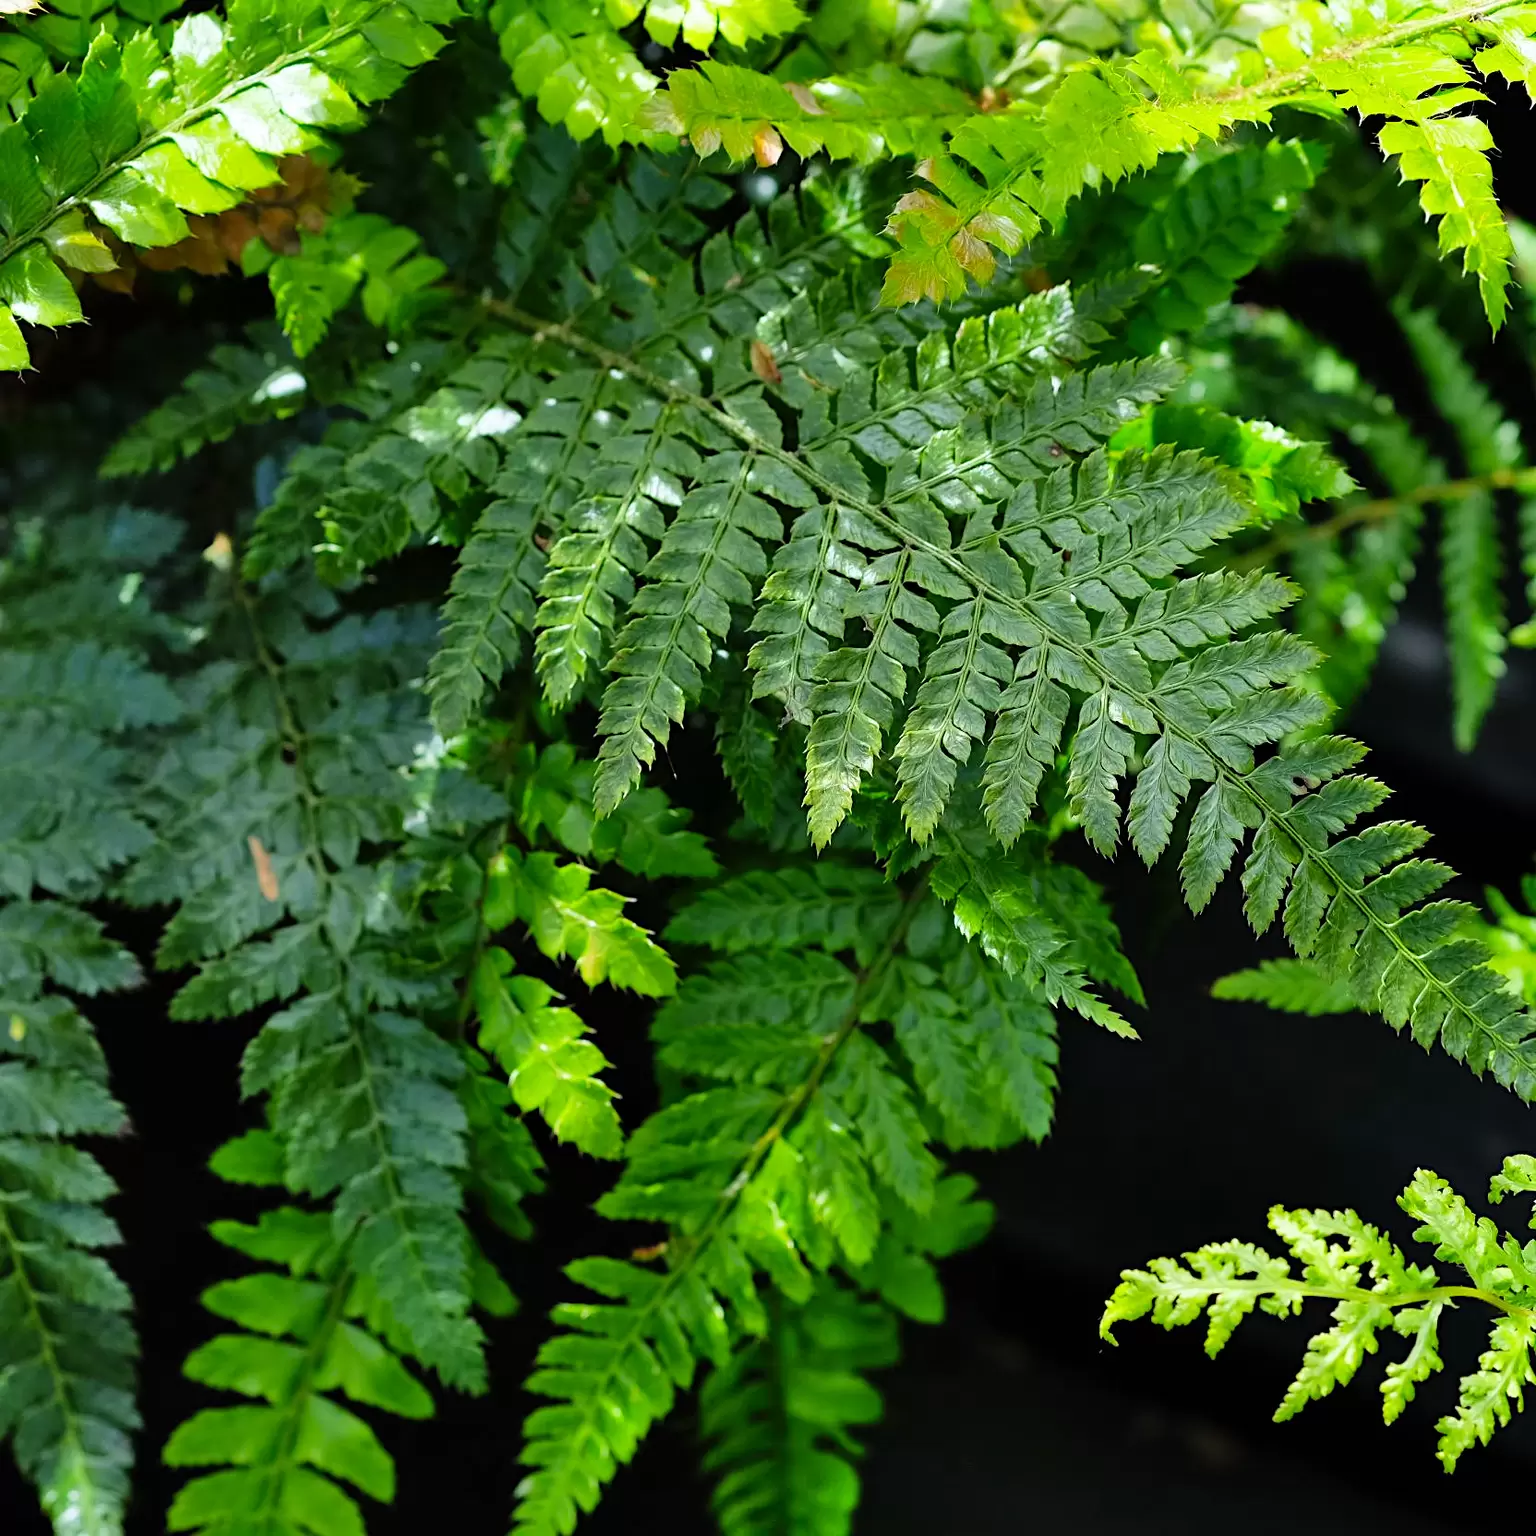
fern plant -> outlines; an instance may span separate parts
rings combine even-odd
[[[1495,200],[1484,82],[1528,86],[1536,16],[1512,2],[911,7],[788,0],[243,0],[177,18],[153,0],[60,0],[0,35],[0,363],[41,369],[8,395],[0,607],[0,948],[5,948],[0,1127],[0,1423],[60,1536],[120,1532],[135,1421],[130,1300],[103,1260],[112,1183],[87,1145],[124,1124],[80,1000],[162,971],[166,1029],[217,1027],[240,1038],[239,1121],[209,1154],[231,1213],[211,1235],[241,1259],[202,1298],[222,1328],[185,1363],[207,1401],[153,1453],[187,1473],[166,1517],[176,1531],[356,1536],[398,1482],[380,1415],[425,1418],[441,1393],[491,1390],[488,1341],[544,1259],[532,1196],[570,1199],[576,1158],[607,1171],[595,1250],[576,1258],[526,1384],[538,1402],[504,1460],[515,1531],[568,1536],[679,1398],[697,1388],[712,1511],[726,1536],[843,1536],[858,1508],[857,1455],[905,1324],[943,1320],[942,1260],[981,1240],[992,1218],[974,1155],[1045,1137],[1054,1111],[1058,1032],[1083,1020],[1130,1041],[1164,1025],[1121,944],[1101,861],[1171,856],[1195,912],[1237,871],[1246,918],[1295,952],[1223,984],[1225,994],[1369,1011],[1532,1100],[1536,1035],[1514,917],[1480,928],[1414,823],[1373,817],[1388,795],[1337,720],[1366,684],[1430,536],[1438,540],[1456,744],[1472,747],[1515,643],[1507,551],[1532,567],[1536,487],[1504,372],[1532,325],[1510,286],[1532,243]],[[1471,1284],[1445,1287],[1351,1215],[1275,1218],[1305,1272],[1239,1244],[1128,1274],[1109,1316],[1181,1321],[1210,1304],[1221,1341],[1244,1311],[1332,1298],[1340,1327],[1310,1352],[1291,1406],[1345,1381],[1385,1327],[1415,1335],[1387,1399],[1394,1413],[1436,1363],[1433,1318],[1457,1296],[1498,1310],[1497,1336],[1444,1441],[1447,1465],[1498,1420],[1525,1361],[1523,1257],[1422,1174],[1409,1207]],[[1408,386],[1311,331],[1286,274],[1320,257],[1355,264],[1417,373]],[[39,335],[87,316],[133,345],[57,406],[49,382],[93,370],[90,334]]]

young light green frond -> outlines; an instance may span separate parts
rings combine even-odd
[[[593,1156],[616,1159],[622,1151],[623,1131],[613,1103],[616,1095],[596,1074],[611,1065],[589,1038],[586,1026],[570,1008],[552,1005],[559,994],[535,978],[513,974],[511,955],[492,947],[483,953],[473,976],[474,1007],[480,1022],[480,1043],[508,1075],[513,1099],[521,1111],[539,1110],[557,1138]]]
[[[1440,1420],[1438,1457],[1448,1472],[1474,1443],[1485,1445],[1523,1403],[1523,1389],[1536,1381],[1530,1358],[1532,1339],[1530,1302],[1536,1283],[1523,1243],[1474,1213],[1443,1179],[1421,1169],[1398,1203],[1420,1223],[1413,1237],[1434,1244],[1436,1257],[1460,1266],[1468,1283],[1442,1284],[1434,1270],[1408,1261],[1389,1238],[1351,1212],[1271,1210],[1270,1226],[1290,1249],[1291,1261],[1242,1242],[1216,1243],[1174,1259],[1156,1259],[1143,1271],[1125,1271],[1101,1321],[1101,1335],[1112,1342],[1116,1325],[1148,1316],[1167,1329],[1208,1317],[1207,1353],[1215,1354],[1254,1307],[1280,1317],[1299,1314],[1309,1300],[1333,1301],[1334,1326],[1310,1340],[1303,1363],[1274,1417],[1280,1422],[1352,1380],[1368,1355],[1376,1354],[1386,1332],[1409,1339],[1406,1356],[1388,1363],[1382,1384],[1384,1420],[1393,1424],[1422,1383],[1443,1367],[1437,1334],[1440,1316],[1448,1305],[1482,1303],[1497,1312],[1476,1372],[1462,1378],[1456,1411]],[[1492,1183],[1490,1199],[1536,1190],[1528,1157],[1513,1157]]]
[[[177,1427],[164,1451],[170,1466],[221,1469],[198,1473],[179,1491],[168,1514],[168,1528],[227,1536],[256,1531],[265,1536],[353,1536],[364,1528],[355,1492],[389,1504],[395,1491],[395,1464],[367,1420],[335,1399],[338,1393],[359,1407],[420,1419],[433,1413],[432,1398],[401,1362],[376,1318],[373,1283],[344,1242],[338,1243],[325,1214],[278,1206],[251,1224],[216,1222],[212,1234],[223,1244],[270,1267],[210,1287],[202,1299],[210,1312],[238,1327],[201,1345],[187,1360],[184,1371],[195,1382],[253,1400],[247,1405],[204,1408]],[[226,1146],[214,1159],[218,1171],[239,1182],[279,1183],[284,1154],[269,1133],[259,1131]]]
[[[1351,1012],[1359,1006],[1346,980],[1323,970],[1314,960],[1288,959],[1264,960],[1258,967],[1224,976],[1212,984],[1211,995],[1221,1000],[1255,1002],[1287,1012],[1317,1015]]]
[[[637,136],[641,112],[659,82],[641,63],[629,43],[620,35],[618,13],[632,22],[640,9],[630,0],[496,0],[489,14],[518,93],[536,104],[541,115],[550,123],[561,123],[578,142],[599,133],[612,146]],[[727,7],[696,4],[689,15],[719,16]],[[683,8],[663,1],[659,15],[674,16]]]
[[[825,1279],[802,1306],[782,1302],[773,1307],[766,1337],[748,1340],[705,1380],[700,1402],[702,1429],[711,1444],[703,1468],[717,1477],[711,1501],[723,1536],[848,1536],[859,1497],[859,1480],[852,1461],[859,1448],[849,1432],[880,1418],[881,1398],[862,1373],[894,1363],[898,1349],[895,1320],[885,1308],[862,1300]]]
[[[891,217],[901,249],[891,264],[884,295],[887,304],[962,297],[970,279],[989,280],[999,251],[1012,255],[1046,225],[1058,225],[1071,202],[1087,190],[1150,168],[1164,155],[1190,150],[1241,123],[1268,123],[1275,108],[1294,103],[1387,118],[1378,140],[1406,180],[1420,183],[1423,212],[1438,219],[1441,251],[1461,254],[1495,330],[1504,318],[1511,242],[1492,190],[1489,131],[1480,120],[1457,110],[1485,99],[1472,85],[1461,27],[1480,24],[1479,7],[1422,12],[1354,3],[1331,7],[1311,5],[1266,31],[1212,80],[1149,47],[1131,57],[1092,57],[1000,111],[976,113],[950,132],[945,152],[921,160],[918,171],[932,189],[907,193]],[[1493,53],[1489,68],[1504,70],[1529,45],[1530,25],[1525,13],[1511,7],[1501,14],[1505,51]]]
[[[930,155],[940,152],[947,135],[959,127],[971,113],[971,103],[961,91],[941,80],[916,76],[887,65],[874,65],[871,70],[809,82],[785,82],[733,65],[708,60],[693,70],[674,70],[645,110],[645,122],[656,129],[686,137],[702,157],[720,150],[734,163],[753,160],[760,166],[776,164],[785,145],[804,158],[823,150],[831,158],[866,163],[896,155]]]
[[[603,888],[590,888],[591,872],[579,865],[562,864],[550,853],[521,854],[507,846],[491,861],[484,908],[487,926],[494,933],[516,920],[525,923],[539,948],[548,958],[571,958],[588,987],[604,982],[651,997],[670,995],[676,988],[675,968],[666,953],[652,941],[647,931],[621,914],[628,899]]]
[[[1306,502],[1341,499],[1359,488],[1343,464],[1320,443],[1302,439],[1269,421],[1240,419],[1203,405],[1168,404],[1155,407],[1116,432],[1111,448],[1150,450],[1158,445],[1199,452],[1236,472],[1259,524],[1294,516]],[[1303,589],[1302,601],[1311,595]]]
[[[215,213],[236,205],[242,193],[277,180],[277,157],[320,144],[322,131],[356,122],[359,101],[374,101],[394,91],[409,69],[432,58],[444,44],[440,28],[460,14],[455,0],[351,0],[332,6],[318,30],[307,5],[233,0],[222,19],[206,12],[179,21],[163,44],[152,27],[95,34],[76,74],[55,73],[0,139],[0,368],[27,368],[29,351],[17,322],[53,327],[81,319],[80,303],[62,267],[99,272],[115,265],[111,252],[83,223],[86,212],[126,245],[171,245],[187,235],[186,213]]]

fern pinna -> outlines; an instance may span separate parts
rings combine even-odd
[[[856,1515],[859,1449],[905,1321],[941,1321],[940,1261],[982,1238],[991,1216],[966,1154],[1040,1140],[1050,1128],[1064,1015],[1132,1039],[1148,1001],[1087,858],[1177,856],[1183,896],[1198,912],[1236,870],[1248,921],[1295,950],[1218,984],[1221,993],[1316,1012],[1365,1008],[1531,1100],[1536,1090],[1527,918],[1481,922],[1411,822],[1372,818],[1388,795],[1334,719],[1363,691],[1427,550],[1438,551],[1455,745],[1471,748],[1522,643],[1515,561],[1536,581],[1536,501],[1512,378],[1536,318],[1519,294],[1536,242],[1495,200],[1486,82],[1528,86],[1536,19],[1507,0],[901,8],[849,0],[244,0],[178,17],[161,0],[58,0],[0,36],[0,366],[72,366],[87,314],[140,340],[61,413],[45,394],[7,396],[0,613],[0,950],[0,1422],[59,1533],[116,1536],[136,1423],[129,1299],[103,1260],[111,1180],[84,1144],[125,1125],[81,1001],[163,970],[172,1029],[207,1020],[240,1034],[245,1122],[208,1154],[235,1212],[212,1235],[248,1266],[204,1295],[221,1328],[185,1365],[208,1398],[163,1450],[184,1475],[169,1524],[229,1536],[356,1536],[397,1486],[385,1416],[426,1417],[438,1392],[488,1390],[487,1338],[533,1284],[535,1197],[593,1158],[611,1238],[575,1262],[527,1386],[538,1402],[506,1464],[518,1532],[567,1536],[682,1393],[696,1386],[714,1516],[727,1536],[844,1536]],[[1444,1287],[1351,1214],[1276,1213],[1304,1275],[1242,1243],[1128,1273],[1110,1317],[1214,1315],[1219,1343],[1242,1313],[1326,1295],[1341,1310],[1286,1403],[1325,1394],[1390,1327],[1414,1337],[1387,1397],[1400,1407],[1437,1360],[1433,1317],[1454,1296],[1495,1306],[1497,1337],[1444,1436],[1446,1465],[1497,1423],[1524,1374],[1525,1254],[1420,1174],[1407,1205],[1471,1285]],[[1288,310],[1287,276],[1319,257],[1352,265],[1406,364],[1397,378]],[[111,936],[121,906],[158,940],[137,958]],[[649,1023],[655,1088],[629,1065]]]

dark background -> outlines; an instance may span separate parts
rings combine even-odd
[[[1062,1094],[1054,1132],[1044,1147],[966,1161],[999,1209],[992,1241],[945,1266],[951,1318],[941,1330],[907,1326],[905,1363],[883,1376],[887,1419],[867,1437],[863,1536],[986,1536],[1025,1529],[1089,1533],[1340,1532],[1392,1526],[1404,1536],[1482,1530],[1490,1511],[1526,1494],[1536,1467],[1536,1425],[1516,1424],[1446,1479],[1433,1458],[1433,1425],[1477,1351],[1483,1317],[1456,1317],[1446,1340],[1447,1370],[1391,1431],[1379,1423],[1379,1360],[1349,1389],[1283,1427],[1267,1421],[1305,1347],[1307,1322],[1250,1321],[1217,1363],[1204,1358],[1195,1328],[1166,1336],[1145,1323],[1123,1327],[1118,1350],[1097,1340],[1097,1313],[1123,1267],[1229,1235],[1262,1240],[1269,1204],[1350,1206],[1409,1237],[1393,1198],[1417,1167],[1433,1167],[1477,1200],[1504,1154],[1536,1148],[1536,1121],[1512,1096],[1367,1018],[1298,1019],[1209,999],[1209,982],[1278,946],[1254,946],[1230,888],[1198,923],[1181,906],[1171,863],[1149,876],[1129,859],[1093,868],[1107,883],[1149,999],[1138,1044],[1118,1041],[1070,1018],[1063,1024]],[[93,1007],[135,1134],[103,1152],[125,1191],[114,1207],[128,1241],[119,1263],[139,1302],[146,1422],[129,1536],[157,1534],[179,1478],[155,1460],[170,1428],[209,1399],[179,1376],[180,1360],[213,1329],[193,1298],[230,1267],[203,1229],[215,1217],[243,1214],[240,1195],[204,1172],[207,1154],[241,1124],[235,1070],[249,1027],[166,1023],[164,981]],[[1372,685],[1348,724],[1374,748],[1369,768],[1397,789],[1391,813],[1424,821],[1437,834],[1431,851],[1465,873],[1460,892],[1476,900],[1485,883],[1513,891],[1536,851],[1536,658],[1517,652],[1475,754],[1453,752],[1432,560],[1427,560]],[[518,1387],[562,1287],[557,1266],[613,1241],[583,1205],[604,1186],[603,1170],[556,1153],[557,1198],[535,1201],[536,1242],[500,1254],[525,1311],[492,1329],[494,1393],[475,1402],[442,1394],[434,1422],[378,1426],[399,1461],[400,1493],[393,1509],[368,1511],[373,1536],[407,1536],[447,1522],[464,1533],[504,1530],[525,1399]],[[583,1531],[707,1531],[706,1488],[697,1471],[692,1413],[687,1404],[645,1444]],[[1317,265],[1256,281],[1251,296],[1282,299],[1403,399],[1407,372],[1379,302],[1348,269]],[[0,396],[7,415],[92,387],[109,362],[164,334],[165,312],[105,295],[92,302],[93,327],[58,337],[41,376]],[[1524,104],[1496,103],[1501,191],[1515,211],[1536,216],[1536,189],[1523,169],[1536,142]],[[646,1098],[643,1012],[595,1002],[587,1008],[635,1106]],[[0,1461],[0,1530],[42,1536],[47,1527],[7,1458]],[[1506,351],[1487,365],[1518,408],[1532,395],[1525,360]],[[154,925],[117,927],[144,954]]]

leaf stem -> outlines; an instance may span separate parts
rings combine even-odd
[[[1482,474],[1419,486],[1407,493],[1371,499],[1346,506],[1322,522],[1292,526],[1229,562],[1229,568],[1239,571],[1255,569],[1310,542],[1326,539],[1355,526],[1386,520],[1405,508],[1462,499],[1487,491],[1510,488],[1536,492],[1536,469],[1526,467],[1502,467]]]

